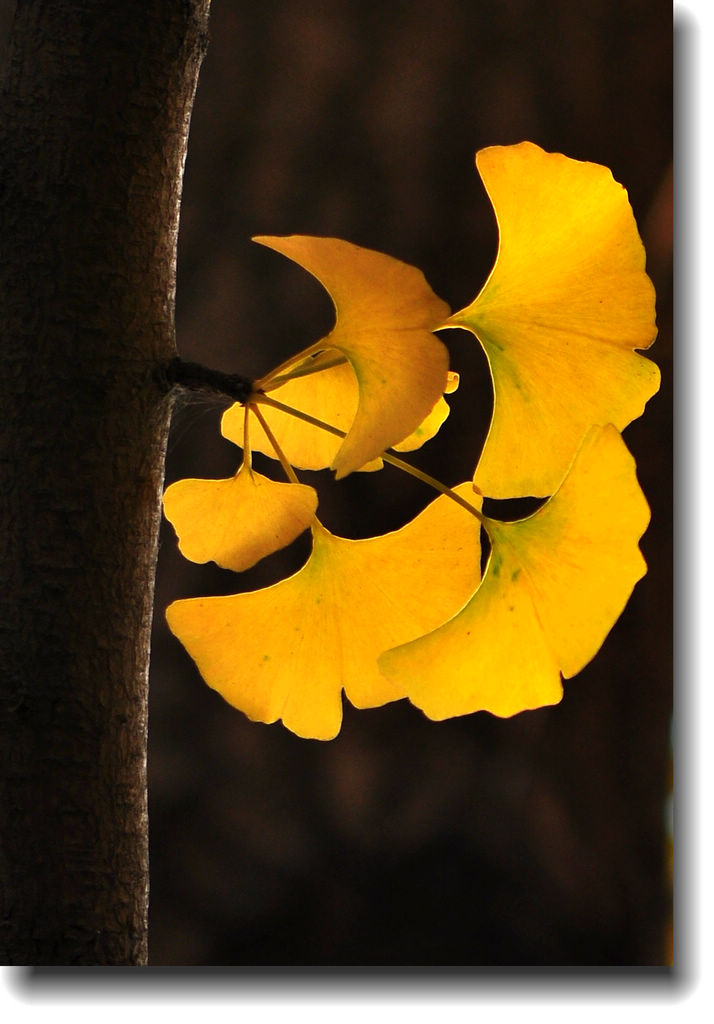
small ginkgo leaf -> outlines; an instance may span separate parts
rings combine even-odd
[[[514,523],[485,521],[492,547],[482,582],[470,600],[455,617],[431,633],[385,654],[378,660],[383,673],[431,718],[439,720],[484,709],[504,718],[521,711],[557,703],[562,697],[561,676],[572,677],[594,657],[623,609],[637,581],[646,573],[646,565],[637,544],[649,521],[649,508],[636,480],[635,463],[616,429],[611,425],[591,429],[557,493],[531,517]]]
[[[333,535],[317,522],[313,527],[313,550],[304,567],[291,577],[265,589],[231,596],[179,600],[166,609],[169,626],[191,655],[206,683],[251,719],[267,723],[281,719],[286,727],[305,738],[331,739],[339,732],[342,718],[341,690],[357,708],[374,707],[404,697],[404,690],[379,674],[376,657],[387,647],[412,639],[444,621],[461,607],[473,589],[473,582],[480,572],[479,521],[447,496],[440,496],[408,524],[393,533],[364,540],[350,540]],[[459,494],[478,508],[470,485],[460,486]]]
[[[443,343],[433,333],[450,313],[446,304],[433,293],[420,270],[393,258],[338,239],[301,236],[261,236],[254,239],[295,261],[319,280],[331,296],[336,310],[336,325],[327,337],[299,354],[291,365],[324,348],[338,349],[350,362],[358,384],[358,404],[354,419],[331,464],[338,479],[358,469],[407,436],[420,425],[443,394],[447,383],[448,353]],[[257,387],[269,388],[271,380],[285,370],[284,366],[257,383]]]
[[[530,143],[484,149],[477,154],[476,163],[495,212],[499,230],[499,251],[490,276],[474,302],[450,318],[449,325],[468,329],[479,339],[488,357],[494,388],[494,409],[490,429],[473,481],[483,494],[496,498],[551,495],[590,425],[612,423],[620,430],[641,414],[648,399],[659,389],[658,366],[633,350],[648,348],[656,336],[654,290],[645,270],[645,254],[626,192],[606,167],[547,152]]]
[[[347,433],[357,411],[359,396],[357,381],[350,363],[343,361],[311,375],[292,378],[271,391],[271,395],[290,407],[310,415]],[[325,469],[333,463],[342,442],[341,438],[279,409],[263,405],[262,412],[288,462],[296,468],[311,470]],[[434,437],[448,416],[450,408],[442,395],[425,419],[410,436],[392,446],[402,452],[415,450]],[[236,403],[224,412],[221,423],[222,434],[229,440],[243,448],[244,442],[244,408]],[[250,426],[250,448],[272,457],[277,457],[271,441],[258,422]],[[458,388],[459,374],[449,371],[444,394],[452,393]],[[382,458],[377,458],[360,467],[360,471],[372,471],[383,468]],[[334,349],[323,352],[327,359],[340,354]]]
[[[283,403],[320,420],[346,433],[350,429],[357,410],[359,393],[356,377],[350,364],[342,358],[342,362],[309,375],[290,379],[271,391],[271,395]],[[262,404],[261,411],[287,460],[293,467],[309,470],[320,470],[331,466],[342,443],[342,438],[282,411]],[[244,409],[238,403],[226,409],[221,421],[221,431],[226,438],[239,446],[244,447]],[[258,422],[254,420],[250,425],[250,448],[275,458],[276,453],[271,442]],[[361,470],[380,469],[383,464],[380,460],[370,460]],[[324,354],[341,357],[341,353],[333,349]]]
[[[264,557],[288,545],[310,526],[317,508],[318,498],[314,488],[297,483],[277,482],[263,476],[244,464],[234,477],[226,479],[182,479],[169,486],[163,496],[164,512],[176,531],[181,552],[187,559],[199,563],[214,561],[220,566],[237,571],[248,569]]]

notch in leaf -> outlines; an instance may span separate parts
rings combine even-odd
[[[499,248],[494,267],[482,290],[470,305],[451,316],[446,326],[466,328],[477,337],[487,356],[494,386],[494,409],[489,433],[474,475],[474,483],[482,493],[494,498],[552,495],[589,426],[611,423],[620,431],[643,412],[647,400],[659,389],[660,374],[656,365],[633,350],[649,348],[656,335],[654,289],[645,271],[645,253],[625,190],[606,167],[547,152],[527,141],[518,145],[489,147],[476,154],[476,164],[494,209],[499,229]]]

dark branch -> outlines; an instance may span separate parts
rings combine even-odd
[[[253,394],[253,381],[240,375],[227,373],[209,368],[197,363],[186,361],[177,356],[162,368],[162,375],[169,390],[176,385],[191,390],[208,390],[223,394],[242,404]]]

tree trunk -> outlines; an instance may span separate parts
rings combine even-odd
[[[146,684],[159,507],[170,400],[156,370],[174,354],[174,291],[178,209],[189,118],[206,36],[209,0],[18,0],[0,114],[0,780],[0,963],[39,965],[133,965],[147,963]]]

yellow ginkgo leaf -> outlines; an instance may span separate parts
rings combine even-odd
[[[656,336],[654,290],[645,270],[645,255],[626,192],[606,167],[547,152],[530,143],[484,149],[476,155],[477,166],[495,211],[499,232],[499,247],[495,265],[481,292],[470,305],[450,318],[449,325],[466,328],[477,336],[488,357],[494,388],[494,410],[489,434],[473,479],[481,493],[496,498],[552,495],[589,426],[612,423],[620,430],[642,413],[646,402],[659,388],[658,366],[633,350],[648,348]]]
[[[381,671],[431,718],[439,720],[484,709],[504,718],[524,710],[557,703],[562,697],[561,675],[571,677],[593,658],[623,609],[637,581],[646,573],[646,565],[637,544],[649,521],[649,508],[636,480],[635,463],[616,429],[610,425],[591,429],[558,492],[531,517],[512,523],[485,520],[492,547],[484,576],[474,595],[455,617],[431,633],[384,654],[379,660]]]
[[[342,359],[340,363],[306,376],[300,376],[286,381],[271,392],[271,396],[283,403],[347,433],[351,426],[357,410],[359,395],[357,381],[351,366],[336,349],[325,351],[325,356],[333,355]],[[261,411],[287,460],[293,467],[310,470],[322,470],[332,465],[343,439],[283,411],[262,404]],[[221,431],[226,438],[239,446],[244,447],[244,408],[236,404],[226,409],[221,421]],[[277,458],[271,441],[255,418],[250,425],[250,449]],[[359,469],[366,470],[380,469],[383,464],[380,460],[372,460]]]
[[[318,419],[347,433],[355,417],[359,399],[357,380],[350,364],[344,360],[310,375],[291,378],[270,393],[282,403]],[[311,470],[325,469],[333,463],[342,442],[341,438],[279,409],[264,405],[260,409],[287,460],[295,468]],[[442,395],[423,422],[407,438],[392,446],[397,451],[413,451],[435,436],[449,414],[449,406]],[[224,412],[221,423],[222,434],[237,445],[244,447],[244,408],[237,403]],[[276,459],[272,443],[258,422],[250,426],[250,447]],[[453,393],[458,387],[459,375],[449,370],[445,393]],[[360,471],[372,471],[383,468],[382,458],[377,458],[360,467]],[[327,362],[341,355],[333,349],[323,352]]]
[[[189,560],[200,563],[212,560],[222,567],[238,571],[248,569],[264,557],[288,545],[311,525],[319,500],[313,487],[296,483],[277,482],[263,476],[244,464],[234,477],[226,479],[182,479],[169,486],[163,496],[164,512],[176,531],[181,552]]]
[[[432,333],[449,314],[448,306],[432,292],[421,271],[393,258],[338,239],[301,236],[272,237],[261,236],[254,239],[298,263],[320,281],[331,296],[336,310],[336,325],[328,336],[290,360],[290,367],[325,348],[335,348],[349,360],[358,384],[358,405],[354,418],[331,464],[338,479],[365,465],[397,442],[403,440],[423,422],[442,395],[447,385],[448,353],[442,342]],[[285,371],[286,364],[256,383],[256,387],[268,390],[272,380]]]
[[[377,655],[386,648],[418,636],[453,615],[467,599],[480,572],[479,521],[447,496],[440,496],[408,524],[393,533],[364,540],[350,540],[333,535],[317,522],[313,527],[313,550],[304,567],[291,577],[265,589],[232,596],[179,600],[166,609],[169,626],[194,660],[206,683],[253,720],[271,723],[281,718],[286,727],[305,738],[331,739],[339,732],[342,716],[341,690],[357,708],[375,707],[404,696],[404,689],[383,677],[377,669]],[[459,493],[477,507],[470,483],[459,487]]]

